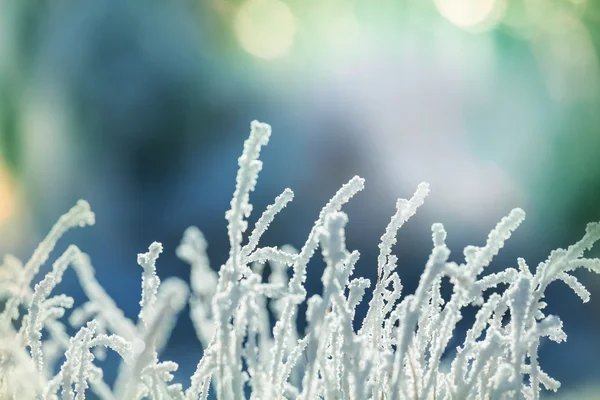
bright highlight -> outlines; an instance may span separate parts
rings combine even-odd
[[[481,26],[494,25],[499,19],[496,14],[501,5],[498,0],[435,0],[436,6],[441,15],[453,24],[461,28],[475,28]]]
[[[258,57],[266,59],[274,59],[286,55],[292,43],[295,33],[295,19],[289,7],[279,0],[247,0],[238,10],[234,22],[234,31],[237,39],[243,49]]]

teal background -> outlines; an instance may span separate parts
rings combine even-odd
[[[75,242],[94,259],[98,278],[131,318],[137,315],[140,269],[134,257],[156,239],[166,246],[159,262],[159,275],[187,277],[190,270],[173,255],[185,227],[194,223],[207,234],[212,265],[217,268],[227,257],[226,212],[234,186],[236,163],[252,118],[271,123],[275,132],[263,155],[264,169],[252,199],[257,214],[287,185],[297,193],[294,203],[285,210],[264,239],[267,245],[301,245],[320,209],[339,186],[357,173],[367,179],[366,190],[346,208],[350,218],[348,242],[363,254],[357,273],[374,279],[377,244],[398,198],[410,196],[420,181],[431,183],[431,194],[417,216],[402,230],[396,250],[407,292],[413,290],[431,247],[429,225],[437,221],[445,223],[454,260],[460,262],[463,246],[483,244],[488,231],[513,207],[523,207],[529,216],[490,269],[514,266],[519,255],[533,265],[544,260],[553,248],[564,247],[581,237],[587,222],[600,220],[600,63],[600,3],[592,0],[272,0],[88,1],[0,0],[0,250],[26,258],[51,224],[79,198],[87,198],[98,215],[96,227],[70,234],[61,244]],[[600,277],[579,271],[577,275],[592,293],[592,301],[582,306],[575,295],[558,282],[548,292],[549,310],[563,317],[568,343],[543,345],[541,365],[568,389],[580,388],[600,377]],[[164,357],[181,363],[178,380],[186,382],[201,354],[185,312]],[[321,265],[316,261],[309,272],[309,292],[319,292]],[[65,279],[64,288],[82,298],[72,276]]]

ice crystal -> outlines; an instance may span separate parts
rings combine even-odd
[[[556,390],[561,385],[542,370],[538,362],[538,346],[545,337],[556,342],[567,340],[559,317],[544,314],[546,287],[555,280],[563,281],[586,303],[591,295],[570,272],[581,267],[600,273],[600,260],[583,257],[600,237],[600,224],[589,224],[582,239],[565,250],[557,249],[533,271],[523,259],[516,260],[516,266],[489,275],[483,272],[526,216],[521,209],[513,209],[490,233],[483,247],[466,246],[463,264],[450,262],[444,225],[432,225],[432,250],[414,294],[402,296],[402,286],[392,249],[398,231],[422,205],[430,189],[422,182],[409,200],[399,199],[394,213],[380,240],[376,283],[353,275],[360,253],[346,249],[345,228],[348,218],[341,207],[364,187],[364,180],[355,176],[339,190],[321,210],[301,250],[259,246],[260,240],[274,218],[294,198],[291,189],[284,190],[262,214],[248,238],[244,240],[252,207],[249,200],[262,166],[259,156],[271,133],[271,126],[253,120],[249,139],[245,142],[230,210],[226,214],[230,247],[229,258],[216,274],[209,265],[204,236],[195,226],[187,229],[176,254],[191,266],[190,286],[175,277],[161,282],[156,273],[162,245],[154,241],[147,252],[137,256],[143,271],[139,321],[128,320],[96,279],[88,256],[72,245],[54,261],[51,271],[31,288],[36,276],[64,232],[76,226],[93,225],[95,217],[84,200],[62,216],[25,265],[13,256],[6,256],[0,270],[0,292],[5,306],[0,314],[0,399],[84,399],[90,390],[100,399],[205,399],[211,394],[220,399],[375,399],[539,399],[541,389]],[[205,349],[187,388],[171,383],[178,364],[159,358],[179,313],[188,301],[197,337]],[[462,345],[442,369],[441,362],[464,308],[472,304],[480,307]],[[73,307],[73,299],[65,294],[52,294],[69,265],[74,269],[88,301],[72,311],[66,323],[65,311]],[[307,265],[320,246],[326,265],[322,275],[323,293],[308,298],[305,286]],[[103,359],[107,347],[120,355],[123,361],[115,384],[107,384],[95,359]],[[368,311],[361,326],[355,326],[355,311],[372,285]],[[300,304],[307,303],[305,332],[298,332],[296,321]],[[454,290],[447,302],[440,293],[442,278],[449,278]],[[262,273],[265,262],[271,265],[271,274],[265,282]],[[72,338],[67,335],[67,322],[79,330]],[[485,294],[503,283],[508,289]],[[270,314],[277,320],[271,327]]]

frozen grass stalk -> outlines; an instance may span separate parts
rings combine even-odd
[[[229,260],[215,273],[206,254],[207,243],[199,229],[191,226],[185,233],[176,254],[191,267],[190,287],[179,278],[159,279],[161,243],[153,242],[146,253],[138,255],[142,280],[138,321],[128,320],[96,279],[89,257],[74,245],[57,258],[47,276],[35,278],[62,235],[70,228],[94,224],[94,214],[83,200],[61,218],[25,264],[9,254],[0,267],[0,294],[3,306],[0,316],[0,399],[84,399],[91,391],[100,399],[197,400],[215,396],[221,400],[261,399],[346,400],[538,399],[542,390],[557,390],[561,384],[543,372],[538,361],[538,347],[545,338],[558,342],[567,340],[559,317],[544,314],[544,293],[549,284],[557,280],[564,282],[586,303],[591,295],[570,272],[581,267],[600,274],[600,260],[583,257],[600,237],[600,223],[589,224],[582,239],[565,250],[557,249],[533,271],[521,257],[510,268],[488,275],[483,272],[526,216],[522,210],[512,210],[490,233],[483,247],[466,246],[462,264],[448,261],[447,233],[442,224],[432,225],[433,247],[414,295],[403,295],[396,257],[392,253],[398,230],[416,213],[430,190],[423,182],[409,200],[398,199],[395,212],[381,238],[380,253],[376,261],[377,282],[353,275],[361,254],[346,248],[345,232],[348,216],[340,209],[364,187],[364,180],[356,176],[339,189],[322,209],[302,248],[262,246],[260,240],[278,213],[293,199],[293,192],[286,188],[261,215],[252,231],[246,235],[251,207],[250,198],[262,166],[259,155],[271,135],[271,126],[253,120],[239,163],[234,195],[226,215],[230,245]],[[175,362],[159,360],[178,315],[188,301],[196,334],[204,350],[188,387],[171,383],[178,366]],[[453,358],[443,361],[451,367],[441,369],[441,361],[466,306],[479,306],[475,320]],[[53,293],[68,266],[72,266],[88,299],[64,317],[73,304],[71,296]],[[305,285],[308,263],[320,246],[326,265],[322,275],[323,292],[307,299]],[[116,382],[112,386],[103,380],[101,365],[107,348],[115,352],[123,359]],[[361,327],[355,325],[355,309],[368,297],[368,312]],[[307,302],[306,330],[300,333],[296,326],[300,304]],[[449,278],[454,290],[446,302],[439,291],[443,277]],[[272,275],[263,281],[264,263],[270,263]],[[67,335],[67,323],[79,330],[72,338]],[[502,283],[507,289],[488,293]]]

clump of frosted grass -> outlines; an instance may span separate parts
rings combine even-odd
[[[561,384],[546,374],[538,363],[538,348],[544,337],[557,342],[567,340],[559,317],[544,314],[546,286],[559,279],[565,283],[586,303],[590,294],[571,272],[580,266],[600,274],[600,260],[583,257],[600,237],[600,224],[589,224],[582,239],[565,250],[557,249],[533,271],[523,259],[518,259],[515,266],[490,275],[483,272],[526,216],[522,210],[514,209],[493,228],[483,246],[466,246],[463,264],[450,262],[443,224],[432,225],[432,250],[414,294],[402,296],[402,286],[392,249],[398,231],[422,205],[429,191],[428,185],[422,182],[409,200],[401,199],[380,240],[376,283],[353,275],[360,253],[346,249],[345,229],[348,219],[341,207],[364,187],[364,180],[356,176],[340,188],[322,209],[301,249],[259,246],[260,239],[277,214],[293,199],[293,192],[286,188],[262,214],[251,233],[245,236],[252,207],[248,196],[254,189],[262,164],[258,156],[272,133],[269,125],[253,121],[242,153],[230,210],[226,213],[230,251],[228,260],[216,274],[209,264],[204,237],[196,227],[187,228],[176,254],[191,266],[190,285],[174,277],[161,282],[156,273],[161,244],[152,242],[147,253],[137,255],[142,277],[139,321],[128,320],[95,278],[89,256],[73,245],[54,261],[51,271],[34,285],[36,275],[66,230],[93,224],[95,216],[83,200],[62,216],[25,265],[13,256],[6,256],[0,270],[0,295],[5,306],[0,314],[0,399],[52,399],[83,400],[90,391],[101,399],[207,399],[210,393],[220,399],[345,399],[349,400],[450,399],[539,399],[541,389],[556,391]],[[187,387],[171,383],[178,364],[159,359],[179,313],[188,301],[196,333],[205,351]],[[453,358],[440,364],[463,310],[469,304],[479,307],[473,324]],[[69,295],[53,293],[68,266],[75,271],[88,301],[71,311],[67,322],[63,315],[75,304]],[[307,265],[319,247],[327,265],[322,275],[323,293],[307,298],[305,287]],[[119,354],[123,361],[113,387],[107,384],[95,359],[104,359],[107,348]],[[370,289],[368,312],[361,326],[354,323],[356,309]],[[300,333],[295,325],[300,304],[307,302],[306,330]],[[448,277],[454,288],[447,302],[440,294],[442,278]],[[263,264],[270,263],[272,273],[263,281]],[[67,323],[79,330],[72,338],[67,333]],[[507,289],[485,294],[502,283]],[[269,323],[270,315],[276,319],[274,328]]]

